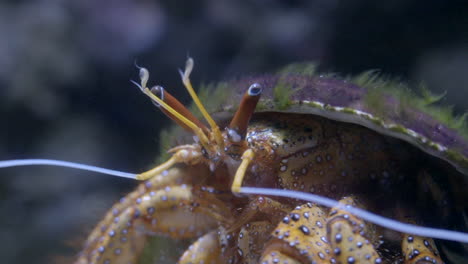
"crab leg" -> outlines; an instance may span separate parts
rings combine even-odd
[[[438,251],[433,240],[429,238],[427,238],[405,234],[402,241],[402,253],[404,257],[405,264],[412,264],[427,263],[440,264],[444,263],[441,259]]]
[[[178,262],[180,264],[204,263],[208,264],[215,263],[223,263],[221,253],[221,246],[219,242],[219,238],[216,231],[212,231],[201,237],[188,248],[181,257]]]
[[[292,207],[288,205],[281,203],[268,197],[258,196],[250,200],[248,207],[244,209],[238,220],[233,225],[228,228],[228,231],[238,230],[244,225],[252,221],[252,219],[260,214],[266,214],[270,216],[269,221],[273,223],[278,223],[281,217],[285,214],[291,211]]]
[[[263,264],[278,263],[299,264],[305,263],[307,262],[302,262],[294,258],[289,255],[282,253],[283,249],[279,248],[275,249],[269,249],[268,254],[264,255],[260,263]]]
[[[258,260],[263,251],[264,244],[269,238],[274,226],[270,221],[254,221],[256,222],[251,222],[243,226],[240,230],[238,234],[237,243],[238,248],[237,252],[240,257],[242,257],[243,263],[248,264],[258,264]]]
[[[361,220],[338,208],[333,208],[328,215],[319,207],[316,205],[308,203],[297,208],[283,218],[282,222],[278,226],[272,234],[274,238],[267,245],[262,256],[260,263],[282,263],[286,261],[290,263],[341,263],[345,264],[360,263],[378,264],[382,262],[372,243],[376,240],[376,236],[372,228]],[[354,198],[349,197],[341,200],[341,203],[348,205],[357,206]]]
[[[155,189],[171,184],[175,184],[182,181],[187,176],[185,171],[181,168],[172,168],[168,170],[167,169],[166,173],[160,174],[150,179],[144,184],[139,185],[137,189],[131,193],[124,197],[110,209],[104,218],[96,227],[86,240],[85,247],[93,244],[102,234],[103,230],[107,229],[107,225],[112,222],[113,219],[125,209],[132,206],[135,200],[140,196],[144,195],[145,193],[149,193],[150,189]]]
[[[224,210],[220,203],[208,193],[204,193],[188,185],[173,185],[148,193],[133,200],[133,205],[126,208],[116,215],[101,231],[101,235],[86,249],[78,263],[125,263],[132,262],[139,254],[144,243],[144,236],[153,234],[169,236],[175,238],[189,238],[201,235],[215,227],[218,223],[223,221],[223,217],[228,217],[229,213]]]
[[[326,237],[326,213],[319,207],[313,204],[308,203],[298,207],[287,215],[282,220],[272,234],[273,238],[268,243],[262,255],[260,263],[264,264],[283,263],[286,261],[288,263],[330,263],[332,260],[331,248]]]
[[[327,222],[327,236],[336,259],[340,263],[363,263],[376,264],[383,263],[382,260],[374,247],[373,242],[378,240],[375,231],[371,225],[339,208],[331,208]],[[348,197],[340,200],[340,203],[353,206],[354,207],[358,207],[356,200],[352,197]]]
[[[425,237],[411,234],[402,233],[401,246],[401,251],[405,264],[423,264],[427,263],[436,264],[440,264],[444,263],[441,258],[438,250],[432,238]],[[418,224],[418,218],[412,214],[410,210],[406,210],[402,207],[398,207],[396,214],[400,221],[405,222],[416,225]]]
[[[216,198],[209,188],[196,188],[189,185],[181,184],[177,181],[189,175],[185,169],[173,168],[163,175],[156,176],[146,183],[141,185],[136,191],[128,195],[118,204],[114,206],[94,231],[88,240],[86,246],[77,263],[133,263],[143,248],[146,236],[155,234],[169,236],[175,238],[190,238],[199,236],[214,228],[218,223],[231,224],[230,212],[224,204]]]

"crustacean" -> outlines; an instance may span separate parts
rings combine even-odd
[[[419,99],[399,100],[398,93],[373,89],[383,83],[367,73],[353,79],[340,79],[315,75],[313,68],[292,66],[280,74],[247,78],[223,84],[210,92],[211,98],[221,91],[223,99],[207,101],[218,113],[215,122],[195,93],[189,79],[194,60],[188,58],[185,71],[181,73],[183,82],[209,126],[205,124],[160,86],[147,88],[149,72],[140,67],[141,84],[136,84],[165,114],[194,137],[191,143],[179,145],[170,149],[170,159],[153,169],[135,176],[145,182],[114,205],[89,236],[75,264],[95,264],[161,263],[157,248],[152,247],[154,237],[168,237],[193,242],[179,258],[178,263],[338,263],[399,263],[412,264],[464,262],[463,245],[437,242],[429,236],[395,232],[363,220],[363,215],[351,213],[353,208],[365,208],[387,217],[409,223],[424,224],[466,231],[468,151],[468,141],[451,124],[435,119],[430,112],[435,110],[421,106]],[[254,194],[246,195],[241,186],[291,190],[322,195],[340,201],[329,208],[297,198]],[[5,161],[0,167],[39,164],[44,161]],[[62,162],[47,161],[49,165],[69,166]],[[180,139],[179,132],[172,130],[169,137]],[[149,251],[152,258],[145,257]]]
[[[149,72],[140,67],[141,84],[136,84],[163,112],[180,126],[194,135],[195,143],[173,147],[169,152],[172,156],[165,162],[151,170],[137,176],[146,182],[113,206],[87,239],[84,250],[80,254],[76,264],[95,263],[137,263],[147,241],[154,235],[181,239],[196,239],[180,258],[179,263],[410,263],[444,263],[437,247],[432,238],[393,232],[373,226],[339,207],[330,209],[295,199],[238,194],[241,185],[295,190],[314,193],[340,200],[342,204],[366,208],[386,216],[413,223],[423,223],[453,227],[467,224],[458,218],[466,208],[466,194],[467,144],[459,135],[412,108],[402,115],[387,113],[392,119],[378,118],[367,112],[362,104],[364,89],[344,80],[300,74],[290,74],[277,77],[247,78],[225,87],[225,110],[233,110],[233,102],[240,99],[240,90],[249,87],[243,95],[234,117],[215,122],[205,109],[192,88],[189,78],[193,65],[192,59],[188,59],[185,72],[181,72],[183,82],[209,125],[205,125],[165,90],[159,86],[147,88]],[[383,100],[380,110],[398,110],[392,97]],[[418,131],[419,126],[428,126],[433,123],[438,126],[433,134]],[[446,139],[438,140],[445,135],[459,141],[457,147]],[[262,92],[266,99],[257,107]],[[408,125],[417,119],[421,120],[417,125]],[[396,120],[405,115],[407,120]]]

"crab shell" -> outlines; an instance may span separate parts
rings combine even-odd
[[[318,75],[313,64],[304,63],[289,65],[277,74],[269,74],[244,78],[219,84],[213,87],[201,87],[200,92],[202,101],[207,103],[207,107],[210,112],[217,116],[222,127],[223,121],[230,120],[247,87],[254,83],[260,84],[263,88],[262,97],[254,113],[269,112],[278,112],[316,115],[333,120],[361,125],[384,135],[400,139],[418,148],[436,160],[442,160],[447,169],[444,176],[449,183],[452,194],[464,213],[468,212],[468,161],[468,130],[463,116],[459,117],[454,117],[450,108],[433,106],[442,96],[432,95],[422,86],[423,97],[413,94],[406,85],[400,82],[379,77],[375,71],[368,71],[351,78],[340,78],[335,75]]]
[[[430,155],[444,160],[464,175],[464,184],[468,182],[468,138],[463,130],[463,124],[454,124],[448,120],[443,120],[437,117],[437,111],[446,111],[446,109],[425,107],[423,98],[419,98],[408,92],[404,92],[407,88],[403,84],[376,79],[375,75],[369,71],[354,78],[344,79],[321,75],[316,75],[312,72],[305,70],[305,72],[280,74],[246,78],[239,80],[219,85],[224,91],[224,100],[214,100],[216,105],[211,105],[212,112],[232,112],[237,109],[237,105],[246,89],[253,83],[258,83],[264,87],[261,100],[256,112],[280,112],[317,115],[329,119],[361,125],[385,135],[401,139],[419,148]]]

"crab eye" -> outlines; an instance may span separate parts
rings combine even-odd
[[[260,84],[256,83],[255,83],[251,85],[248,90],[248,95],[251,96],[259,96],[262,92],[262,88]]]

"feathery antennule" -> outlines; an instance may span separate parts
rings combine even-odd
[[[146,85],[149,78],[149,73],[146,68],[140,67],[139,76],[140,74],[141,84],[139,84],[132,80],[130,81],[134,84],[146,95],[149,97],[161,107],[163,108],[175,118],[179,120],[187,127],[191,129],[195,135],[199,138],[200,142],[204,148],[209,149],[209,141],[207,137],[201,128],[188,119],[163,101],[162,99],[158,97],[153,93],[151,91]]]
[[[214,135],[215,140],[220,149],[224,149],[224,143],[221,131],[216,123],[212,118],[203,105],[194,90],[191,83],[190,78],[189,78],[194,66],[194,61],[190,56],[186,62],[185,71],[179,70],[183,83],[185,87],[188,91],[196,105],[210,126]]]
[[[149,71],[145,68],[138,65],[135,59],[135,61],[134,63],[136,68],[139,69],[139,76],[141,84],[141,85],[132,80],[130,81],[133,83],[138,87],[139,87],[142,92],[147,85],[147,83],[149,79]]]

